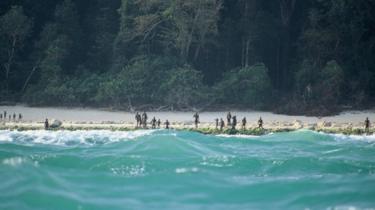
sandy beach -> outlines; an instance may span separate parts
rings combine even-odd
[[[42,121],[46,118],[53,119],[58,119],[67,122],[87,122],[97,123],[110,122],[118,123],[129,122],[134,122],[134,113],[119,111],[111,111],[87,108],[52,108],[48,107],[44,108],[37,107],[15,106],[0,106],[0,112],[6,111],[10,114],[17,113],[15,114],[22,113],[24,121],[28,122],[33,121],[33,122]],[[244,111],[228,110],[234,115],[236,115],[238,120],[239,120],[246,116],[248,122],[256,122],[261,116],[265,122],[293,122],[297,120],[306,123],[330,122],[337,123],[354,123],[352,124],[362,123],[367,116],[371,119],[375,119],[375,110],[359,111],[352,111],[344,112],[336,116],[322,117],[293,116],[276,114],[270,112],[250,111]],[[167,119],[172,122],[177,122],[186,123],[193,122],[193,112],[147,112],[149,119],[155,116],[157,119],[161,119],[163,121]],[[222,118],[225,120],[227,112],[226,110],[221,112],[204,112],[200,113],[200,121],[203,123],[209,123],[214,122],[215,118]]]
[[[93,129],[98,128],[102,129],[131,128],[135,127],[134,113],[119,111],[111,111],[87,108],[46,108],[28,107],[19,105],[17,106],[0,106],[0,112],[7,111],[8,115],[15,113],[22,113],[24,119],[20,122],[15,122],[7,120],[2,122],[1,128],[26,127],[43,128],[43,122],[47,117],[51,121],[57,119],[63,121],[63,127]],[[365,118],[375,119],[375,110],[344,112],[338,115],[334,116],[318,118],[319,117],[296,116],[292,116],[276,114],[270,112],[248,111],[243,111],[227,110],[231,111],[232,115],[236,115],[239,122],[243,117],[247,117],[247,128],[253,128],[257,127],[257,121],[261,116],[264,121],[264,127],[270,129],[298,129],[305,128],[309,129],[314,128],[326,128],[336,129],[359,128],[363,128]],[[168,119],[171,123],[171,127],[176,128],[193,128],[193,112],[147,112],[149,119],[155,116],[163,122]],[[204,112],[200,113],[200,128],[215,128],[214,122],[215,118],[223,118],[225,121],[227,112]]]

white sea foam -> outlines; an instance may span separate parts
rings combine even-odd
[[[202,162],[200,164],[205,166],[218,167],[229,167],[233,166],[233,162],[232,160],[236,157],[234,156],[229,156],[225,155],[219,156],[220,155],[216,156],[205,156],[202,158]]]
[[[191,167],[193,168],[176,168],[175,172],[178,174],[189,173],[195,173],[199,171],[199,169],[195,167]]]
[[[352,140],[356,141],[373,142],[375,142],[375,135],[352,135],[336,134],[326,134],[332,136],[337,140],[345,140],[350,141],[348,140],[354,141]]]
[[[26,160],[21,157],[11,157],[13,158],[8,158],[3,160],[2,163],[5,165],[16,166],[20,165],[25,162],[25,161]]]
[[[34,167],[38,167],[39,166],[39,162],[38,161],[34,161],[27,158],[17,156],[15,157],[7,158],[3,160],[2,159],[2,164],[5,165],[13,167],[17,167],[24,164],[30,164],[34,166]]]
[[[319,135],[330,136],[337,140],[355,141],[374,142],[375,142],[375,134],[369,135],[364,134],[362,135],[349,135],[341,134],[327,133],[320,131],[316,131],[305,129],[302,129],[294,131],[294,133],[301,132],[305,132],[305,133],[309,132],[315,135]]]
[[[146,168],[144,163],[140,164],[142,165],[132,165],[116,167],[110,169],[113,174],[121,176],[130,177],[136,177],[145,176]]]
[[[80,131],[51,131],[37,130],[35,131],[0,131],[0,142],[14,142],[28,144],[40,144],[63,145],[77,145],[81,144],[86,145],[105,144],[115,142],[130,140],[135,139],[139,137],[149,135],[156,130],[148,130],[126,131],[116,131],[102,130]]]
[[[353,206],[337,206],[335,207],[328,207],[327,210],[362,210],[363,208],[361,208]],[[365,208],[367,210],[374,210],[374,208]]]
[[[322,154],[330,154],[339,152],[343,150],[342,148],[338,148],[338,149],[329,150],[327,151],[323,151]]]
[[[258,138],[261,136],[249,135],[238,134],[234,135],[224,134],[220,134],[215,136],[218,136],[216,137],[231,138],[246,138],[244,139],[253,138]]]

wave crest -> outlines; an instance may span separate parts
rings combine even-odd
[[[24,144],[29,145],[38,144],[57,145],[64,146],[87,145],[97,145],[123,141],[132,140],[144,136],[149,135],[155,131],[153,130],[122,131],[90,130],[92,131],[50,131],[38,130],[36,131],[0,131],[0,142],[10,142]]]

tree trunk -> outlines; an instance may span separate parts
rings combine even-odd
[[[21,91],[21,93],[25,93],[23,92],[26,90],[26,86],[27,87],[29,82],[32,77],[32,76],[38,67],[39,65],[39,60],[38,62],[32,69],[25,82]]]
[[[287,89],[289,82],[289,70],[290,50],[290,38],[289,27],[285,27],[284,29],[283,27],[282,40],[282,45],[281,64],[281,88],[285,90]]]
[[[276,76],[275,80],[276,84],[276,86],[279,90],[281,87],[281,80],[280,76],[281,70],[281,40],[279,37],[277,47],[277,58],[276,63],[277,61],[276,70]]]
[[[17,40],[14,36],[12,42],[12,47],[8,52],[8,58],[7,63],[4,64],[5,71],[6,75],[5,81],[6,85],[6,94],[8,97],[9,91],[9,74],[11,69],[11,65],[12,65],[15,52],[16,42]]]
[[[242,38],[242,42],[241,53],[241,67],[245,67],[245,62],[246,46],[245,48],[246,43],[245,38]]]
[[[245,67],[248,67],[249,65],[249,58],[250,60],[249,56],[249,52],[250,48],[249,50],[250,46],[250,38],[248,38],[246,42],[246,54]]]

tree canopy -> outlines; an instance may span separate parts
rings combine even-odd
[[[55,1],[1,0],[0,7],[0,101],[24,102],[30,105],[105,106],[127,109],[146,107],[165,107],[171,109],[188,109],[233,106],[252,109],[268,109],[285,113],[330,114],[344,107],[363,108],[374,105],[375,89],[375,0],[356,1],[352,0],[308,0],[304,1],[288,0],[116,0],[109,1],[95,0],[59,0]]]

